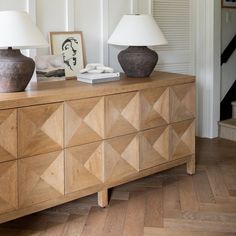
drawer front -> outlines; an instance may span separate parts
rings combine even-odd
[[[0,213],[3,213],[11,211],[16,210],[18,205],[17,201],[18,197],[17,192],[17,166],[16,161],[8,161],[10,162],[0,163]]]
[[[92,98],[73,101],[65,103],[65,146],[67,147],[79,145],[101,140],[104,136],[104,97],[100,97],[96,98]]]
[[[47,154],[43,154],[27,158],[20,159],[18,164],[19,178],[19,207],[21,208],[33,205],[49,200],[51,200],[64,195],[64,151],[58,151],[56,152],[52,152]]]
[[[18,123],[19,127],[18,132],[18,153],[20,157],[31,156],[39,154],[47,153],[53,151],[61,150],[63,147],[63,103],[56,103],[54,104],[44,105],[28,107],[19,109],[19,114]]]
[[[6,161],[13,160],[17,158],[17,110],[15,109],[11,109],[7,110],[0,110],[0,162]]]
[[[104,141],[96,142],[66,149],[65,161],[66,187],[66,193],[70,193],[88,188],[110,183],[117,182],[128,176],[132,174],[138,173],[139,169],[139,139],[137,134],[130,134],[132,135],[127,135],[116,138],[109,139]]]
[[[139,137],[137,133],[132,134],[106,140],[104,143],[104,151],[105,149],[104,158],[104,164],[105,162],[104,171],[104,181],[109,184],[110,183],[118,182],[127,177],[134,174],[138,173],[140,168],[139,163]]]
[[[170,119],[171,123],[185,120],[190,119],[195,117],[195,84],[193,83],[188,83],[190,84],[186,84],[175,86],[170,87]]]
[[[103,142],[94,142],[96,143],[87,144],[79,146],[66,149],[65,154],[65,193],[69,193],[81,190],[101,184],[104,180],[103,174],[104,158],[103,159],[104,147]]]
[[[119,136],[136,132],[139,130],[139,93],[135,92],[130,92],[132,93],[126,93],[114,95],[109,96],[105,97],[105,137],[108,138]]]
[[[181,122],[180,122],[170,125],[170,152],[171,160],[173,160],[187,156],[195,153],[195,121],[193,120],[189,120]]]
[[[167,125],[169,122],[169,89],[166,87],[162,88],[158,88],[148,89],[140,91],[140,129],[143,130],[160,126]]]
[[[162,126],[164,127],[160,127],[146,131],[140,133],[140,168],[141,170],[153,167],[164,163],[169,161],[169,127],[167,126]]]

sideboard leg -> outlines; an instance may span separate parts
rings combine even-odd
[[[106,207],[108,204],[108,189],[105,189],[99,192],[98,193],[98,205],[101,207]]]
[[[187,163],[187,173],[191,175],[195,174],[195,155],[192,155],[188,162]]]

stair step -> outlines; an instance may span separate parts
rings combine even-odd
[[[221,138],[228,139],[234,141],[236,141],[236,118],[231,118],[233,119],[230,119],[219,122],[219,135]]]
[[[232,104],[232,118],[236,118],[236,101],[234,101],[230,104]]]

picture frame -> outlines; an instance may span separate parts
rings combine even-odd
[[[50,53],[53,55],[62,55],[65,67],[65,74],[66,78],[69,78],[76,77],[79,71],[85,67],[85,57],[83,41],[83,36],[81,31],[62,31],[58,32],[50,32],[49,34],[50,48]]]
[[[236,0],[222,0],[222,8],[236,8]]]

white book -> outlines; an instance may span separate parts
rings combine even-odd
[[[102,83],[112,81],[116,81],[120,79],[120,77],[110,77],[106,78],[99,78],[93,79],[77,78],[78,82],[79,81],[92,84]]]
[[[87,73],[83,74],[78,74],[77,79],[77,80],[82,82],[94,84],[98,83],[102,83],[111,81],[115,81],[120,79],[120,73],[118,72],[116,73],[108,73],[92,74]]]

